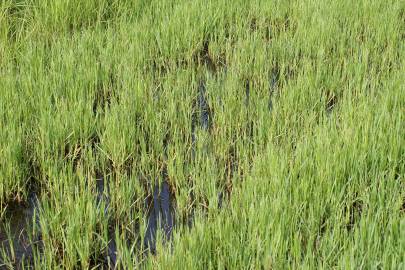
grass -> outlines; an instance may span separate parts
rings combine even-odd
[[[38,206],[26,229],[33,251],[29,259],[0,255],[5,267],[13,268],[18,264],[36,269],[90,269],[107,267],[106,252],[113,239],[117,247],[117,268],[184,269],[284,269],[288,268],[329,269],[402,269],[405,263],[405,162],[404,116],[405,100],[405,3],[401,1],[362,0],[358,1],[238,1],[176,1],[60,0],[54,1],[4,0],[0,4],[0,224],[11,243],[0,254],[14,251],[15,238],[10,231],[9,205],[26,204],[33,193],[38,197]],[[159,230],[156,255],[146,255],[144,241],[149,209],[144,200],[162,178],[164,169],[172,192],[176,224],[170,245],[163,240],[163,232]],[[102,201],[97,186],[101,176],[105,182]]]

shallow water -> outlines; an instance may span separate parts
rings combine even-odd
[[[164,180],[160,185],[154,186],[153,193],[145,199],[145,203],[149,211],[147,218],[147,227],[144,238],[144,245],[152,254],[156,254],[156,236],[159,229],[163,230],[164,236],[164,241],[166,242],[170,241],[174,224],[174,214],[172,202],[172,196],[170,192],[170,187],[167,181]],[[105,209],[98,209],[108,215],[110,205],[109,190],[108,183],[104,177],[98,174],[96,181],[96,186],[97,196],[96,201],[100,208],[103,204]],[[110,230],[108,236],[108,244],[104,254],[105,258],[104,262],[107,268],[107,264],[111,270],[117,268],[118,258],[118,252],[116,243],[114,237],[114,230]],[[167,179],[167,173],[165,169],[162,173],[162,178]],[[140,242],[138,247],[141,248]]]
[[[149,249],[152,254],[156,254],[156,235],[159,228],[164,232],[164,241],[170,241],[174,224],[174,214],[169,184],[164,180],[160,185],[155,186],[153,196],[149,196],[146,201],[150,208],[149,212],[147,229],[145,234],[144,243],[145,247]]]
[[[100,209],[102,210],[106,216],[108,213],[110,204],[109,189],[104,177],[99,174],[96,179],[96,186],[97,196],[96,200],[99,208],[104,205],[104,209]],[[108,237],[109,237],[107,246],[105,254],[106,258],[106,262],[110,267],[111,269],[115,269],[117,264],[117,248],[114,237],[114,232],[109,230]]]
[[[27,203],[12,203],[8,204],[4,214],[0,222],[0,247],[6,254],[3,258],[3,252],[0,253],[0,270],[7,263],[11,263],[15,269],[19,269],[22,263],[26,265],[31,263],[33,256],[33,247],[29,240],[27,228],[31,227],[37,214],[38,202],[36,197],[33,193],[29,198]],[[34,238],[34,242],[37,242]]]

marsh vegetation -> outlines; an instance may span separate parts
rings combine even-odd
[[[286,269],[293,268],[324,269],[399,269],[405,266],[405,129],[405,2],[388,0],[294,1],[225,0],[133,1],[109,0],[2,0],[0,8],[0,269]]]

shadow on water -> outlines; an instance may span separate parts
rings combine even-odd
[[[173,199],[170,191],[170,187],[167,181],[167,172],[165,169],[162,174],[163,174],[163,181],[158,185],[153,188],[153,195],[148,196],[145,201],[146,205],[149,210],[148,221],[147,227],[144,239],[144,245],[152,254],[156,254],[156,242],[157,232],[159,228],[164,232],[163,238],[164,242],[169,242],[171,239],[172,233],[174,226],[174,216]]]
[[[36,247],[40,247],[40,235],[31,238],[27,229],[32,227],[34,222],[38,223],[38,200],[35,194],[30,194],[30,195],[26,203],[9,203],[6,208],[0,220],[0,269],[7,267],[11,267],[11,269],[21,269],[30,265],[33,263],[34,250]]]

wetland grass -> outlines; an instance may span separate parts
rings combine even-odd
[[[41,0],[3,0],[0,6],[0,269],[332,269],[403,269],[405,265],[405,129],[405,1],[360,0],[324,1],[234,0],[197,1]]]

